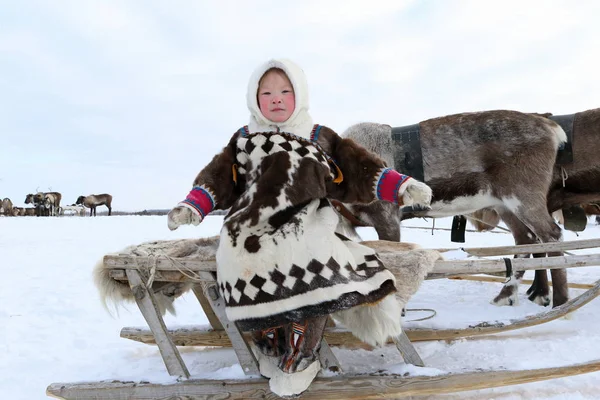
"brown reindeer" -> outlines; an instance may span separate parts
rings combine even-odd
[[[77,205],[81,204],[90,209],[90,216],[96,216],[96,206],[106,205],[108,209],[108,214],[110,217],[112,209],[111,205],[112,201],[112,195],[108,194],[98,194],[100,195],[79,196],[75,204]]]
[[[547,197],[547,212],[551,214],[575,206],[584,206],[583,211],[587,214],[598,214],[600,209],[593,204],[600,202],[600,159],[597,155],[596,147],[600,137],[600,108],[575,113],[573,123],[573,162],[562,165],[555,165],[553,172],[553,178]],[[495,227],[501,218],[512,231],[517,244],[527,244],[535,242],[528,228],[515,223],[495,208],[493,209],[480,210],[467,217],[476,218],[488,225],[488,229]],[[549,293],[549,287],[545,270],[536,271],[534,281],[528,292],[530,299],[535,295],[541,293]],[[515,276],[514,285],[505,285],[498,297],[512,296],[516,291],[516,286],[524,274],[518,272]],[[546,118],[553,114],[543,114]],[[533,255],[538,257],[544,255]]]
[[[13,205],[12,201],[8,198],[5,198],[1,201],[0,206],[0,214],[3,214],[7,216],[12,216],[13,214]]]
[[[513,233],[517,243],[534,241],[549,242],[561,240],[562,236],[560,228],[547,212],[547,195],[555,177],[555,160],[558,148],[567,140],[564,130],[555,122],[542,116],[502,110],[473,113],[464,113],[432,119],[418,123],[418,132],[423,166],[424,180],[434,191],[430,210],[415,210],[411,216],[443,217],[469,213],[488,207],[494,207]],[[391,126],[373,123],[361,123],[348,128],[344,134],[379,155],[398,171],[403,172],[408,162],[414,162],[409,143],[393,139]],[[393,232],[397,227],[397,218],[388,217],[398,213],[398,209],[382,203],[379,207],[391,209],[386,213],[378,214],[368,207],[359,207],[354,213],[359,219],[375,226],[377,230]],[[561,305],[568,300],[568,290],[565,269],[551,271],[554,285],[553,306]],[[532,289],[530,299],[538,304],[549,305],[548,292],[542,286]],[[515,291],[507,296],[498,296],[493,302],[499,305],[511,305],[516,303],[516,285]],[[534,233],[525,241],[521,234],[524,230]]]
[[[33,198],[34,204],[41,204],[46,211],[47,215],[54,216],[58,216],[58,211],[60,207],[60,202],[62,198],[61,194],[57,192],[37,192]]]
[[[25,198],[25,204],[30,204],[32,205],[34,210],[35,210],[35,215],[39,217],[44,217],[48,215],[48,211],[44,205],[43,203],[37,202],[35,200],[41,198],[33,193],[29,193]]]
[[[63,196],[58,192],[38,192],[34,194],[27,194],[24,203],[27,204],[32,204],[36,210],[36,216],[48,216],[52,215],[54,216],[58,215],[58,211],[60,207],[60,202]]]
[[[30,207],[26,208],[23,208],[22,214],[19,215],[23,216],[35,216],[37,215],[37,211],[36,208]]]

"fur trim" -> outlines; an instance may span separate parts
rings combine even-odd
[[[401,308],[393,295],[389,295],[378,303],[373,305],[362,305],[333,314],[333,317],[340,322],[351,331],[353,335],[368,344],[374,346],[381,346],[385,345],[388,339],[394,337],[398,336],[401,332],[400,320],[401,316]]]
[[[248,125],[249,133],[277,131],[278,130],[291,133],[309,140],[314,125],[311,117],[308,112],[309,106],[308,86],[305,74],[301,68],[291,61],[286,59],[271,59],[257,68],[253,73],[248,84],[247,99],[247,105],[251,115],[250,121]],[[294,89],[295,99],[295,110],[288,120],[281,122],[273,122],[264,117],[260,110],[257,99],[257,93],[260,80],[266,71],[272,68],[278,68],[284,71],[291,83]]]

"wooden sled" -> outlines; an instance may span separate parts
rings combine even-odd
[[[47,395],[62,399],[81,399],[104,398],[110,399],[185,398],[193,399],[222,398],[278,398],[268,390],[268,381],[259,377],[257,361],[240,329],[226,319],[224,302],[217,289],[215,278],[216,266],[214,258],[198,259],[162,257],[144,257],[124,255],[108,255],[103,259],[113,279],[128,281],[138,305],[151,330],[124,335],[133,328],[123,328],[122,336],[157,345],[170,375],[181,377],[183,381],[168,385],[126,382],[53,383],[47,389]],[[443,393],[486,388],[557,378],[600,370],[600,359],[586,363],[557,368],[515,371],[484,371],[428,377],[420,376],[403,376],[391,374],[340,375],[332,377],[318,377],[300,398],[396,398],[404,396]],[[600,280],[594,287],[578,297],[561,306],[537,316],[511,321],[507,324],[479,324],[464,330],[408,330],[393,341],[407,363],[424,366],[410,340],[435,340],[494,333],[535,325],[558,318],[582,306],[597,296],[600,291]],[[148,280],[172,282],[194,282],[194,292],[209,320],[212,331],[188,330],[185,336],[181,330],[168,330],[158,309],[153,293],[147,289]],[[177,345],[232,346],[248,379],[224,381],[208,380],[189,380],[190,374],[177,349]],[[504,259],[490,260],[468,260],[438,261],[427,279],[436,279],[467,274],[503,272],[506,268]],[[600,254],[591,255],[512,260],[513,271],[600,265]],[[319,356],[323,368],[343,373],[342,367],[328,345],[332,344],[351,347],[359,343],[350,333],[330,328],[324,336]],[[374,241],[363,243],[378,251],[380,258],[393,273],[401,256],[393,249],[407,250],[405,243]],[[514,251],[525,250],[517,246],[512,246]]]
[[[600,295],[600,281],[593,284],[569,284],[574,288],[588,289],[587,291],[558,307],[538,314],[510,320],[505,322],[497,321],[482,322],[465,328],[445,329],[405,328],[405,332],[410,341],[453,340],[458,338],[501,333],[543,324],[563,317],[575,311]],[[470,255],[477,256],[492,256],[522,254],[546,251],[562,251],[600,247],[600,239],[585,240],[542,244],[494,247],[450,249],[440,249],[440,251],[461,250]],[[212,346],[231,347],[231,343],[224,331],[205,326],[199,326],[168,330],[176,346]],[[370,349],[371,347],[360,341],[349,332],[338,328],[331,328],[325,331],[325,337],[330,346],[342,346],[348,348],[361,348]],[[150,329],[126,327],[121,330],[120,337],[152,345],[157,344]],[[391,253],[399,244],[395,242],[377,241],[368,241],[362,243],[378,250],[379,254]],[[560,261],[564,261],[569,267],[580,266],[580,260],[584,261],[585,265],[595,265],[596,260],[600,260],[596,254],[589,257],[580,258],[558,257]],[[504,278],[494,277],[474,277],[470,275],[454,275],[450,279],[492,280],[496,282],[503,282]],[[439,278],[437,271],[441,271],[443,265],[446,271],[448,262],[439,262],[431,278]],[[502,260],[494,260],[492,264],[493,268],[502,270],[505,266]],[[461,265],[469,268],[473,263],[453,262],[459,269]],[[523,260],[511,260],[513,265],[521,266]],[[527,261],[539,265],[538,258]],[[531,265],[524,265],[524,268],[531,269]]]

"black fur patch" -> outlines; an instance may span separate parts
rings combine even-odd
[[[247,237],[244,244],[244,248],[250,253],[255,253],[259,251],[261,247],[259,240],[259,236],[254,235],[250,235],[252,236]]]

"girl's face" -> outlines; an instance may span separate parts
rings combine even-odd
[[[262,78],[258,90],[258,101],[259,107],[264,117],[274,122],[285,122],[293,113],[295,109],[295,96],[292,85],[287,76],[281,71],[274,70],[267,72]]]

